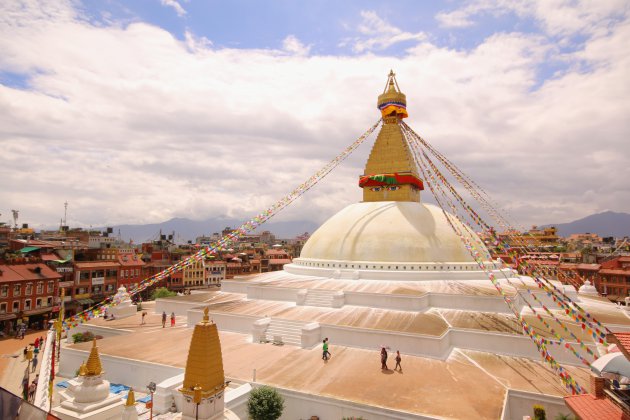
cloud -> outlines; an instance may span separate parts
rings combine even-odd
[[[373,11],[361,11],[361,16],[362,20],[356,29],[361,36],[345,39],[341,44],[342,46],[351,45],[353,50],[358,53],[362,53],[368,51],[373,51],[384,50],[398,43],[408,41],[421,41],[427,38],[423,32],[414,33],[406,32],[392,25],[383,19],[379,17],[377,13]]]
[[[187,13],[185,9],[175,0],[160,0],[161,4],[164,6],[173,8],[179,17],[183,16]]]
[[[569,36],[577,34],[593,34],[597,32],[605,31],[608,26],[615,22],[626,18],[630,9],[630,4],[625,0],[604,0],[595,2],[590,0],[522,0],[513,1],[503,0],[474,0],[465,2],[463,6],[450,11],[439,12],[435,17],[441,26],[449,28],[459,28],[475,25],[475,18],[484,15],[489,15],[496,17],[511,13],[520,18],[533,18],[547,34],[558,36]]]
[[[162,28],[142,22],[93,25],[68,3],[24,5],[0,4],[0,71],[15,72],[27,78],[26,89],[0,85],[0,212],[5,221],[12,208],[19,209],[21,219],[35,226],[55,225],[63,214],[63,202],[69,201],[68,222],[77,226],[159,222],[172,217],[204,218],[224,215],[246,220],[292,190],[338,154],[380,117],[374,105],[390,67],[396,71],[399,85],[407,95],[411,126],[465,171],[524,225],[572,220],[603,209],[630,211],[630,157],[628,152],[630,93],[627,70],[630,66],[630,21],[626,18],[588,36],[580,48],[562,57],[570,64],[579,63],[557,77],[538,84],[537,73],[555,47],[545,36],[514,33],[493,34],[470,51],[439,46],[426,40],[409,49],[400,57],[379,56],[371,53],[342,56],[299,55],[277,50],[217,48],[192,34],[180,41]],[[335,171],[279,216],[280,220],[310,219],[321,222],[347,204],[361,200],[357,181],[371,148],[372,137]],[[425,190],[422,200],[431,200]]]
[[[293,35],[288,35],[283,41],[283,50],[298,55],[307,55],[311,49],[311,45],[307,46],[302,43],[298,38]]]

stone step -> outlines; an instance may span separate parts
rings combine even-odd
[[[301,329],[306,323],[301,321],[297,321],[272,318],[271,322],[267,328],[265,337],[270,342],[274,342],[274,337],[281,336],[283,344],[301,346]]]

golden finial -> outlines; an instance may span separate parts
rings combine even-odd
[[[135,396],[133,390],[133,388],[130,388],[128,393],[127,400],[125,406],[130,407],[128,406],[133,406],[136,404],[135,401]]]
[[[79,376],[86,376],[87,374],[87,368],[85,362],[83,362],[80,367],[79,370]]]
[[[207,305],[204,309],[204,314],[202,323],[206,324],[209,323],[209,308]]]
[[[96,339],[94,339],[92,348],[89,355],[86,366],[88,376],[94,376],[102,374],[102,368],[97,346],[96,345]]]

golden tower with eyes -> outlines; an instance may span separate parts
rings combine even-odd
[[[420,201],[420,192],[423,188],[423,183],[419,178],[413,157],[405,140],[400,126],[402,119],[408,116],[406,108],[406,95],[400,91],[394,73],[390,71],[384,93],[378,96],[377,107],[382,112],[383,124],[372,149],[365,167],[364,175],[360,176],[359,185],[363,190],[363,202],[390,201]]]

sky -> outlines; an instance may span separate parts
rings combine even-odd
[[[20,210],[20,221],[36,228],[58,225],[68,201],[67,225],[78,227],[157,223],[176,217],[203,220],[220,216],[247,220],[295,188],[343,150],[379,119],[376,101],[392,68],[407,98],[410,117],[405,121],[485,189],[518,226],[566,222],[607,210],[630,213],[630,0],[567,0],[375,1],[135,0],[69,1],[3,0],[0,4],[0,221],[10,222],[12,209]],[[357,184],[375,136],[325,179],[276,219],[323,221],[347,205],[362,200]]]

